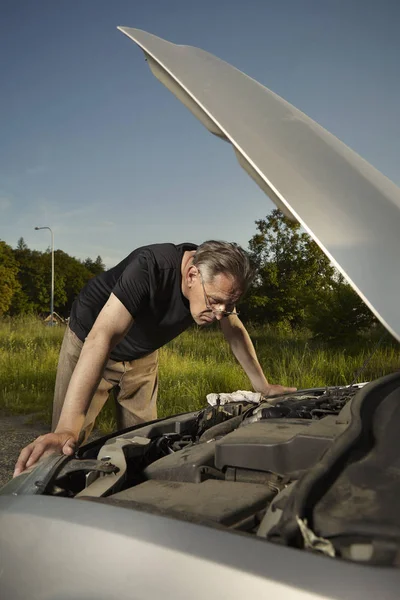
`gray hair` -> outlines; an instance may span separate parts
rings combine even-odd
[[[199,245],[193,258],[193,264],[200,269],[203,275],[208,281],[212,280],[215,276],[221,273],[232,276],[239,285],[240,289],[245,292],[253,281],[255,274],[255,270],[251,263],[248,253],[237,244],[232,242],[210,240]]]

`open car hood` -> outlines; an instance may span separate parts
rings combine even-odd
[[[372,311],[393,335],[400,341],[400,312],[398,308],[400,293],[400,189],[392,182],[334,136],[311,119],[274,93],[229,64],[202,50],[188,46],[176,45],[141,30],[120,27],[144,52],[153,74],[214,134],[231,143],[240,164],[277,206],[289,217],[298,221],[312,237]]]

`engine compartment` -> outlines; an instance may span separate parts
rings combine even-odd
[[[273,402],[265,400],[257,404],[249,402],[230,402],[136,427],[129,431],[103,438],[80,449],[74,470],[70,464],[68,474],[62,469],[47,493],[88,501],[104,502],[136,510],[142,510],[182,519],[256,534],[274,498],[314,465],[336,437],[344,431],[349,421],[348,404],[357,392],[357,387],[347,388],[325,388],[306,390],[283,396]],[[86,465],[84,470],[79,468],[80,462]]]
[[[325,554],[331,557],[370,564],[398,566],[400,562],[400,518],[397,507],[400,473],[400,445],[397,432],[400,408],[400,373],[395,373],[370,383],[344,387],[303,390],[271,400],[265,398],[258,404],[246,401],[221,403],[197,411],[155,421],[107,436],[80,448],[74,458],[54,455],[24,479],[14,481],[1,493],[50,495],[70,498],[74,502],[96,502],[243,533],[275,543]]]

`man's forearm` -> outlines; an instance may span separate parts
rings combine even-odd
[[[265,376],[261,367],[256,357],[248,354],[244,352],[239,351],[234,353],[238,361],[241,365],[246,374],[249,378],[254,390],[262,393],[266,392],[269,386],[268,380]]]
[[[72,376],[69,384],[59,421],[56,428],[55,432],[66,431],[71,431],[77,438],[83,426],[86,414],[93,396],[99,383],[111,349],[105,341],[97,338],[93,339],[89,337],[84,344],[79,359]]]
[[[249,378],[254,389],[257,391],[264,393],[269,385],[267,380],[260,365],[252,342],[247,330],[243,327],[238,327],[233,330],[228,340],[232,351]]]

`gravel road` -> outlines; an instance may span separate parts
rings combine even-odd
[[[49,431],[48,426],[36,423],[29,423],[32,419],[32,415],[24,416],[6,416],[0,413],[0,488],[12,477],[12,475],[20,450],[38,436]]]
[[[50,427],[40,423],[36,423],[33,419],[35,415],[6,415],[0,411],[0,488],[12,478],[14,467],[19,455],[21,449],[34,440],[37,436],[50,432]],[[105,434],[95,428],[89,437],[88,443]]]

